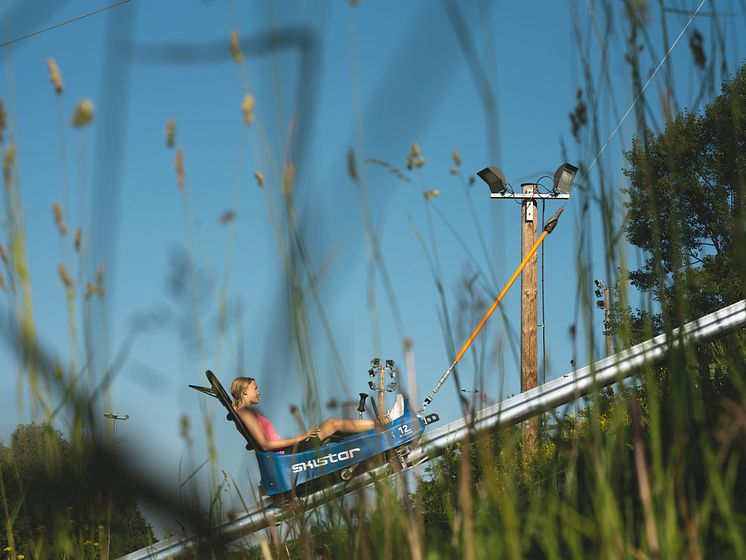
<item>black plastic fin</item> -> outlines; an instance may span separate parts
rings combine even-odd
[[[189,387],[203,393],[213,397],[218,398],[218,396],[214,389],[190,384]]]

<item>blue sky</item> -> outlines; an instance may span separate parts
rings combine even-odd
[[[207,456],[202,423],[205,412],[216,419],[217,465],[243,484],[255,461],[212,404],[186,387],[204,381],[203,369],[212,367],[227,386],[236,370],[259,379],[265,412],[285,435],[296,429],[287,407],[302,401],[299,367],[288,335],[284,264],[270,216],[283,213],[278,194],[283,163],[291,151],[297,164],[294,198],[313,269],[319,272],[319,293],[344,370],[339,374],[316,308],[308,302],[310,340],[322,401],[349,399],[366,389],[368,361],[377,354],[404,364],[401,339],[379,274],[370,275],[370,254],[363,226],[360,189],[364,188],[407,338],[413,339],[420,401],[451,362],[443,342],[437,290],[412,224],[433,251],[423,190],[439,189],[440,196],[427,203],[450,311],[454,310],[456,289],[468,260],[454,229],[476,258],[483,298],[499,291],[520,261],[519,207],[512,202],[490,200],[484,184],[464,185],[467,178],[489,163],[500,166],[513,186],[552,173],[563,160],[588,165],[598,153],[584,131],[579,144],[571,136],[568,115],[584,82],[580,52],[588,54],[599,98],[599,135],[605,143],[633,101],[621,5],[615,5],[608,57],[604,63],[590,13],[602,11],[598,2],[358,2],[262,2],[135,0],[0,49],[0,94],[11,122],[5,138],[16,143],[35,321],[42,342],[65,364],[72,356],[65,295],[56,268],[61,261],[79,273],[77,366],[82,364],[85,284],[103,263],[107,271],[105,304],[93,303],[96,376],[115,358],[133,322],[147,318],[100,408],[131,415],[118,432],[121,456],[160,475],[175,491],[179,461],[199,465]],[[585,181],[586,193],[575,192],[558,227],[546,243],[545,287],[547,379],[567,373],[573,356],[581,366],[590,360],[577,286],[607,274],[600,220],[596,204],[599,172],[620,201],[623,184],[621,149],[628,146],[634,129],[632,114],[611,140]],[[493,401],[519,391],[519,367],[514,356],[520,324],[518,284],[503,303],[507,327],[496,314],[480,345],[489,342],[483,382],[486,395]],[[104,7],[109,3],[71,0],[43,10],[22,10],[20,1],[6,3],[0,33],[3,42]],[[692,108],[703,76],[692,66],[688,40],[696,26],[711,57],[713,18],[698,17],[670,55],[679,105]],[[184,335],[182,324],[194,324],[191,306],[169,294],[169,277],[176,254],[190,254],[205,288],[200,298],[202,346]],[[3,348],[0,387],[8,398],[0,418],[0,439],[6,440],[17,423],[32,420],[32,413],[15,399],[18,371],[15,356]],[[727,67],[731,73],[744,58],[742,6],[736,1],[719,3]],[[450,4],[463,17],[468,38],[496,100],[496,118],[489,119],[447,9]],[[236,30],[246,45],[264,33],[280,43],[286,29],[294,29],[307,50],[243,51],[245,62],[241,68],[229,56],[229,34]],[[61,241],[51,216],[53,203],[62,202],[68,229],[83,228],[85,264],[71,250],[71,234]],[[368,159],[382,160],[403,170],[411,144],[417,141],[427,162],[407,183]],[[664,54],[658,6],[651,6],[648,33],[657,50],[643,52],[643,72],[649,75]],[[173,150],[166,147],[165,130],[169,118],[176,120],[176,142],[185,155],[186,197],[177,189]],[[447,421],[458,417],[456,387],[449,381],[430,408]],[[94,123],[82,132],[68,125],[75,104],[89,97],[97,108]],[[223,285],[232,321],[224,336],[217,335],[218,294]],[[56,97],[49,80],[46,58],[54,57],[63,75],[65,93]],[[690,18],[673,10],[664,15],[671,43]],[[131,54],[107,51],[108,39],[130,29]],[[256,122],[245,127],[239,106],[248,92],[256,99]],[[645,92],[653,114],[660,118],[660,73]],[[190,417],[195,445],[189,453],[179,435],[180,416]],[[347,150],[354,149],[362,188],[348,178]],[[472,353],[463,359],[462,385],[473,389]],[[595,352],[602,352],[601,313],[593,314]],[[450,174],[454,147],[461,153],[461,178]],[[578,320],[579,344],[574,349],[568,329]],[[675,9],[692,12],[700,2],[680,1]],[[577,253],[587,256],[589,271],[578,272]],[[374,293],[378,336],[367,300]],[[223,226],[219,219],[230,208],[236,220]],[[11,295],[1,294],[2,309],[13,309]],[[254,170],[265,174],[265,189],[257,187]],[[481,250],[479,230],[489,246],[489,258]],[[153,46],[178,45],[165,56]],[[574,16],[579,23],[580,44],[572,29]],[[589,217],[580,217],[583,203],[590,203]],[[178,58],[191,52],[198,57],[188,63]],[[635,253],[623,250],[634,267]],[[547,217],[558,207],[548,202]],[[7,246],[6,220],[1,241]],[[610,82],[600,80],[605,66]]]

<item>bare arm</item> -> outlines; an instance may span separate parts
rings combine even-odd
[[[265,451],[273,451],[290,447],[318,434],[318,428],[314,428],[303,434],[300,434],[291,438],[276,440],[271,440],[267,439],[257,422],[254,413],[244,408],[235,410],[254,440],[261,449]]]

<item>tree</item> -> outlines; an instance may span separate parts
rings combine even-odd
[[[645,261],[639,269],[629,271],[629,279],[635,287],[659,304],[661,312],[654,314],[639,309],[631,313],[633,342],[642,338],[642,325],[646,322],[659,332],[663,324],[674,326],[713,311],[744,297],[743,282],[746,270],[743,200],[746,189],[746,65],[732,79],[723,84],[722,93],[700,113],[684,112],[668,123],[659,135],[646,128],[625,155],[630,165],[624,172],[630,180],[625,206],[628,212],[625,232],[628,242],[642,250]]]
[[[60,432],[47,425],[31,424],[18,426],[6,447],[0,443],[0,530],[0,549],[7,546],[29,558],[79,557],[92,558],[105,557],[104,548],[110,550],[110,557],[117,557],[154,541],[153,531],[138,509],[133,490],[106,475],[96,454],[95,446],[85,438],[75,438],[73,444],[66,441]],[[107,527],[111,530],[110,543],[107,538]]]

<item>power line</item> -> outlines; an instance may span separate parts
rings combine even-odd
[[[701,0],[697,8],[691,15],[688,21],[663,57],[625,113],[596,155],[588,167],[572,189],[572,193],[578,188],[582,182],[589,174],[606,148],[636,104],[640,99],[666,60],[697,15],[705,2],[705,0]],[[563,207],[567,205],[569,200],[563,204]]]
[[[46,32],[73,22],[77,21],[113,8],[130,1],[131,0],[120,0],[120,1],[110,5],[74,18],[61,22],[41,30],[19,37],[7,41],[0,44],[0,48],[8,46],[26,39]]]

